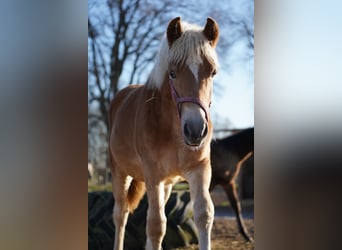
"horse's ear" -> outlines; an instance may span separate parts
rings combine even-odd
[[[217,22],[212,18],[208,17],[207,20],[207,22],[203,31],[203,33],[205,36],[210,42],[213,48],[214,47],[215,47],[217,43],[219,36],[219,28]]]
[[[180,37],[182,33],[182,30],[180,21],[180,17],[175,17],[169,24],[167,30],[167,36],[168,42],[170,46],[172,45],[174,41]]]

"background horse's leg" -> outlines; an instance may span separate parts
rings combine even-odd
[[[245,227],[241,213],[241,206],[238,197],[236,187],[234,180],[232,180],[232,181],[224,185],[223,186],[224,189],[232,207],[237,219],[238,224],[240,233],[242,234],[247,241],[253,242],[253,239],[248,235],[246,227]]]
[[[209,187],[211,175],[211,167],[205,168],[198,167],[198,168],[191,172],[188,172],[185,177],[189,183],[190,188],[191,198],[194,202],[194,218],[199,234],[199,250],[211,250],[211,231],[214,218],[214,208],[209,191]]]
[[[161,248],[162,241],[165,235],[166,231],[166,218],[164,209],[165,205],[165,187],[164,183],[146,183],[147,191],[148,203],[147,226],[146,231],[147,235],[146,250],[160,250]]]
[[[114,205],[113,214],[113,220],[115,227],[114,250],[123,250],[124,243],[125,227],[127,222],[129,211],[127,199],[127,195],[130,184],[132,182],[132,178],[128,176],[123,176],[116,172],[113,176],[112,181],[113,196],[115,201]]]

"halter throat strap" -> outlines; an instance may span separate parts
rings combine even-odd
[[[176,104],[179,118],[181,117],[181,104],[184,103],[192,103],[196,104],[204,111],[206,120],[208,123],[209,119],[209,112],[205,105],[200,99],[193,97],[180,97],[176,89],[175,88],[173,81],[170,77],[169,79],[169,83],[171,91],[171,93]]]

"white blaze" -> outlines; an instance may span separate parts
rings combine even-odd
[[[193,74],[196,81],[196,83],[198,83],[198,79],[199,65],[197,64],[188,64],[189,69],[190,69]]]

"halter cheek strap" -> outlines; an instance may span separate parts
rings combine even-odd
[[[193,97],[179,97],[179,95],[174,86],[173,80],[170,77],[169,82],[169,83],[172,95],[176,103],[179,117],[181,117],[181,112],[180,108],[182,103],[192,103],[196,104],[204,111],[206,120],[207,122],[209,119],[209,112],[205,105],[200,99]]]

